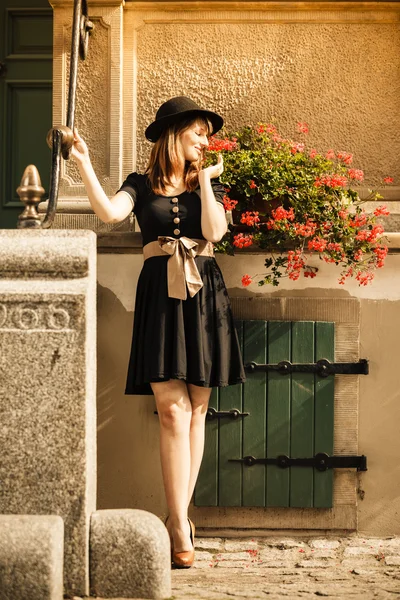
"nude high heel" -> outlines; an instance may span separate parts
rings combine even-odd
[[[188,568],[192,566],[194,561],[194,547],[195,527],[192,521],[188,518],[189,523],[190,527],[190,537],[193,547],[193,549],[189,551],[175,552],[172,545],[172,561],[175,567],[180,568]]]

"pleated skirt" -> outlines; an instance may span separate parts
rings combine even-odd
[[[243,366],[241,349],[233,319],[230,302],[221,271],[214,257],[200,256],[195,258],[196,264],[203,282],[203,286],[192,299],[189,295],[185,301],[167,297],[167,264],[168,256],[156,256],[145,260],[137,285],[132,341],[126,384],[125,394],[153,395],[150,383],[178,379],[203,387],[222,387],[244,382],[246,378]]]

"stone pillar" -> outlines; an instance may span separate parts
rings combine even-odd
[[[123,70],[122,42],[123,10],[124,0],[91,0],[88,4],[88,15],[95,28],[90,35],[87,58],[79,61],[76,97],[75,125],[87,143],[95,172],[106,194],[110,197],[116,193],[122,180],[123,120],[123,84],[122,80]],[[76,164],[73,160],[62,161],[59,196],[57,211],[52,228],[69,229],[90,229],[104,233],[114,229],[127,232],[132,228],[133,218],[129,215],[123,222],[116,224],[105,224],[93,213]],[[49,0],[53,10],[53,125],[66,124],[66,111],[68,96],[69,72],[73,11],[73,2],[69,0]],[[39,212],[45,211],[47,203],[40,203]]]
[[[96,237],[92,231],[34,230],[0,230],[0,506],[0,514],[55,514],[63,517],[65,528],[65,555],[64,570],[65,592],[69,594],[89,595],[89,517],[96,507]]]

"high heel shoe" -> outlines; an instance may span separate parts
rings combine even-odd
[[[188,568],[192,566],[194,561],[194,541],[195,531],[195,527],[192,521],[188,518],[189,523],[190,527],[190,539],[192,543],[193,549],[189,550],[190,551],[175,552],[172,545],[172,561],[174,566],[178,568]]]

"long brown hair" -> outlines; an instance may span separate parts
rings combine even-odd
[[[152,190],[157,194],[165,194],[166,190],[166,186],[172,186],[171,177],[175,174],[183,170],[183,177],[186,188],[190,193],[198,187],[198,175],[204,161],[204,148],[196,161],[185,161],[180,140],[180,135],[194,124],[199,123],[205,127],[207,137],[211,134],[213,129],[211,121],[201,115],[195,116],[191,116],[181,120],[167,127],[162,133],[160,137],[154,144],[152,148],[148,164],[145,173],[148,177]]]

